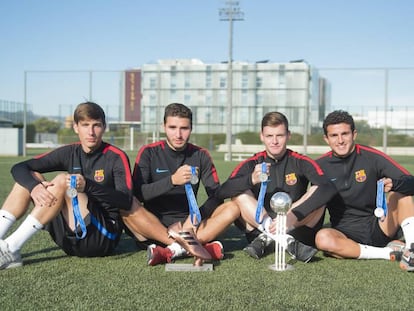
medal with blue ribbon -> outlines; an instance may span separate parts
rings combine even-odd
[[[261,224],[263,220],[262,212],[264,204],[264,200],[267,188],[268,175],[267,174],[267,166],[265,162],[262,162],[261,167],[261,173],[259,177],[261,183],[258,200],[257,204],[256,215],[255,219],[258,224]]]
[[[77,239],[83,239],[86,235],[87,231],[85,223],[80,212],[78,198],[78,194],[76,188],[76,175],[71,175],[70,178],[70,187],[67,191],[67,195],[71,198],[75,224],[75,235]],[[77,231],[78,224],[79,224],[82,233],[80,236]]]
[[[382,221],[384,220],[387,215],[387,205],[386,198],[384,190],[384,182],[382,179],[377,181],[377,185],[376,204],[376,208],[374,211],[374,215]]]
[[[184,185],[187,198],[189,206],[190,218],[193,225],[193,226],[197,226],[200,224],[201,220],[201,216],[197,202],[194,193],[192,186],[192,184],[197,184],[199,180],[198,175],[197,177],[196,167],[192,166],[191,167],[191,177],[190,182],[189,182]]]

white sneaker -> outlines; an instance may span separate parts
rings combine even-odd
[[[172,251],[172,255],[171,259],[175,259],[183,257],[187,257],[188,256],[188,252],[182,246],[176,242],[173,242],[173,243],[167,246],[167,248],[168,248]]]
[[[405,249],[405,243],[399,240],[394,240],[390,242],[385,246],[392,250],[390,253],[390,260],[393,261],[400,261],[402,258],[403,253]]]
[[[22,266],[23,264],[19,250],[13,253],[9,250],[9,248],[8,244],[4,240],[0,240],[0,270],[5,269],[14,268]]]

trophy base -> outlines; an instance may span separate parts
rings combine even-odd
[[[284,271],[292,270],[295,268],[292,265],[288,264],[285,265],[285,267],[281,267],[278,265],[273,264],[268,266],[270,270],[281,272]]]
[[[207,272],[213,271],[213,264],[204,264],[200,266],[195,266],[192,264],[172,264],[170,263],[165,265],[165,271],[174,271],[193,272],[204,272],[209,271]]]

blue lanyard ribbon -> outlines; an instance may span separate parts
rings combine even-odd
[[[72,197],[72,205],[75,223],[75,235],[77,239],[82,239],[86,236],[87,232],[86,226],[79,209],[78,196],[76,195]],[[70,182],[70,188],[75,189],[76,189],[76,175],[71,175]],[[78,224],[79,224],[82,233],[79,237],[77,230]]]
[[[201,216],[197,202],[194,193],[192,186],[193,185],[189,182],[185,184],[185,190],[189,206],[189,212],[191,221],[194,226],[198,226],[200,224],[201,220]],[[196,168],[192,166],[191,168],[192,174],[192,175],[196,175]]]
[[[263,220],[262,212],[264,204],[264,198],[266,193],[267,187],[267,179],[266,181],[262,181],[261,183],[258,200],[257,204],[256,215],[255,219],[258,224],[261,224]],[[262,172],[262,173],[266,173],[267,169],[267,166],[265,162],[262,162],[261,168]]]
[[[383,179],[381,179],[377,181],[377,186],[376,203],[376,207],[382,209],[383,211],[383,217],[385,218],[387,215],[387,205],[386,198],[384,190],[384,183]]]

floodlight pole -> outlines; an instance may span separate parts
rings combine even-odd
[[[24,71],[24,100],[23,107],[24,105],[23,114],[23,131],[22,135],[23,143],[23,156],[26,156],[26,144],[27,136],[26,138],[27,124],[27,81],[27,71]]]
[[[306,88],[305,105],[304,126],[303,144],[304,152],[305,156],[307,154],[308,140],[308,136],[307,138],[308,133],[309,121],[308,119],[310,115],[309,107],[310,103],[310,93],[311,75],[311,71],[310,66],[309,64],[305,62],[307,66],[306,73]]]
[[[92,91],[93,85],[92,87],[93,83],[93,73],[91,69],[89,72],[89,101],[92,101]]]
[[[387,139],[388,133],[387,124],[388,104],[388,81],[389,71],[388,69],[384,69],[384,120],[383,139],[383,152],[386,153],[387,151]]]
[[[232,80],[233,44],[233,21],[240,21],[244,19],[244,14],[238,6],[240,1],[233,1],[229,0],[225,2],[228,7],[219,9],[220,21],[229,21],[229,47],[228,72],[227,95],[227,118],[226,137],[226,141],[228,152],[228,160],[231,161],[232,159],[232,100],[233,84]]]

